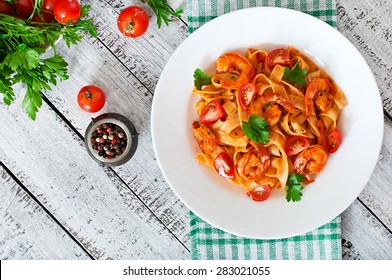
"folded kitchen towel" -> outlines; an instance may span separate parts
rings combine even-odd
[[[305,234],[289,238],[270,240],[253,239],[240,237],[223,231],[213,227],[190,211],[190,225],[191,255],[192,259],[202,260],[211,259],[249,259],[292,260],[296,259],[307,260],[315,259],[328,260],[334,260],[341,259],[341,220],[340,216],[321,227]],[[262,6],[272,6],[288,8],[298,10],[314,16],[326,22],[336,28],[336,4],[334,0],[187,0],[187,10],[188,26],[189,32],[193,32],[199,27],[210,20],[228,12],[244,8]]]

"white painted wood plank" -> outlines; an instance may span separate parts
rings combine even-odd
[[[25,259],[52,259],[90,259],[89,255],[46,213],[42,207],[37,203],[18,185],[0,164],[0,183],[1,187],[0,206],[0,259]]]
[[[19,106],[0,107],[0,123],[7,124],[8,129],[0,131],[0,139],[12,139],[12,141],[4,141],[0,148],[0,159],[40,201],[63,225],[97,259],[180,259],[187,258],[189,253],[170,231],[166,229],[150,210],[107,168],[102,168],[92,161],[85,151],[83,143],[54,112],[44,104],[37,121],[33,123],[22,113]]]
[[[391,231],[386,229],[357,199],[342,215],[343,258],[344,259],[384,260],[392,260],[392,238]]]
[[[125,165],[114,169],[120,176],[160,219],[182,242],[189,246],[188,223],[188,210],[183,204],[173,193],[163,177],[156,160],[152,145],[150,121],[152,94],[140,82],[141,77],[135,77],[124,65],[120,64],[117,58],[98,40],[87,38],[69,51],[63,42],[58,43],[58,50],[70,64],[69,71],[70,79],[61,83],[46,95],[50,100],[83,136],[86,128],[92,117],[102,113],[111,112],[116,112],[124,115],[134,122],[139,135],[139,146],[133,159]],[[107,101],[102,111],[96,114],[89,114],[79,109],[76,100],[76,95],[80,88],[87,84],[94,84],[101,87],[107,94]],[[156,60],[163,59],[156,56]]]
[[[366,1],[346,0],[337,0],[338,30],[353,43],[368,63],[376,79],[382,97],[384,108],[392,116],[392,1],[388,0],[370,0]]]

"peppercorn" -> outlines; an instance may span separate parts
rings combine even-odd
[[[115,124],[109,123],[105,123],[98,126],[94,132],[93,132],[90,140],[92,144],[92,148],[97,151],[98,155],[104,158],[113,159],[121,155],[125,151],[127,144],[127,140],[126,135],[123,129]]]

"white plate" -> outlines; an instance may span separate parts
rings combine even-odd
[[[383,111],[379,92],[374,78],[368,66],[356,48],[339,32],[327,24],[311,16],[297,11],[279,8],[260,7],[241,10],[219,17],[204,25],[186,39],[177,49],[167,63],[157,85],[152,107],[152,134],[154,147],[158,162],[165,177],[175,193],[189,209],[212,225],[228,232],[247,237],[267,239],[281,238],[302,234],[317,228],[330,221],[345,210],[358,196],[368,181],[378,159],[383,135]],[[271,49],[290,45],[305,52],[329,73],[346,94],[349,104],[341,113],[339,127],[343,135],[343,143],[337,153],[332,154],[323,172],[319,174],[315,182],[304,189],[301,202],[295,203],[286,201],[284,192],[274,191],[267,201],[260,203],[253,202],[245,194],[245,190],[232,184],[209,168],[196,162],[196,145],[191,126],[197,116],[194,110],[194,105],[198,98],[192,95],[193,81],[193,73],[196,68],[212,69],[215,61],[222,53],[234,50],[244,52],[247,47]]]

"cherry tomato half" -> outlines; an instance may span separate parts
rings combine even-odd
[[[240,106],[243,110],[247,110],[248,107],[258,93],[258,86],[252,83],[245,83],[239,90],[238,97]]]
[[[78,0],[56,0],[55,4],[54,5],[54,16],[57,22],[64,25],[77,22],[79,20],[81,8],[79,3]]]
[[[282,66],[288,66],[290,63],[290,58],[289,54],[287,50],[282,48],[280,48],[272,51],[267,55],[266,62],[267,66],[271,68],[278,64]]]
[[[327,140],[327,145],[328,151],[329,153],[333,153],[337,151],[340,146],[342,142],[342,137],[340,132],[336,129],[335,129],[328,135]]]
[[[222,152],[215,158],[214,162],[214,166],[217,172],[222,176],[226,178],[234,178],[234,163],[233,161],[227,153],[223,152]]]
[[[142,8],[135,6],[129,6],[120,12],[117,22],[118,28],[121,33],[125,36],[130,37],[138,37],[142,35],[146,32],[149,24],[149,19],[147,13]]]
[[[248,197],[257,202],[265,201],[265,200],[269,198],[271,192],[271,188],[269,184],[264,184],[266,185],[262,185],[256,188],[252,191],[248,191],[247,193]]]
[[[100,88],[93,85],[87,85],[80,90],[77,97],[78,105],[79,103],[80,108],[87,112],[93,113],[97,112],[102,109],[104,105],[106,100],[104,92]]]
[[[210,101],[203,109],[200,115],[200,123],[205,124],[212,124],[216,122],[218,119],[223,120],[225,117],[225,111],[219,100],[214,100]]]
[[[285,151],[288,156],[292,156],[297,154],[304,150],[305,149],[310,146],[310,142],[309,142],[308,138],[301,136],[293,136],[288,140],[286,144]]]

